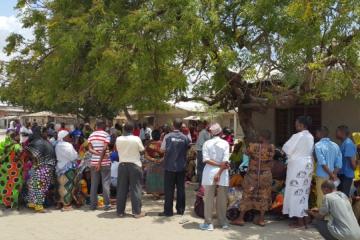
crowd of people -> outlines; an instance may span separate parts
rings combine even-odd
[[[128,196],[130,196],[133,217],[141,218],[147,215],[142,209],[142,198],[144,191],[153,195],[156,200],[164,196],[164,207],[159,216],[168,217],[185,214],[185,186],[187,181],[198,181],[197,191],[202,193],[202,205],[195,204],[195,212],[203,212],[204,223],[199,226],[203,230],[214,230],[213,210],[215,201],[218,222],[221,228],[228,229],[230,224],[243,226],[248,220],[250,215],[254,210],[260,214],[252,218],[255,225],[265,226],[265,214],[277,208],[283,214],[294,220],[289,226],[296,228],[306,227],[313,220],[321,235],[326,239],[339,239],[356,240],[360,239],[360,185],[356,178],[358,146],[356,135],[352,139],[349,128],[343,125],[336,128],[336,137],[341,143],[340,147],[329,138],[329,129],[324,126],[316,130],[315,138],[310,132],[311,118],[303,115],[297,119],[295,124],[297,132],[279,149],[271,143],[271,132],[267,130],[259,131],[258,138],[235,142],[231,130],[221,127],[218,123],[210,124],[204,120],[189,128],[179,119],[175,119],[171,127],[167,125],[153,129],[146,124],[136,124],[129,122],[111,127],[102,121],[98,121],[94,130],[87,124],[76,125],[71,132],[64,123],[56,129],[55,125],[50,123],[45,127],[40,127],[35,123],[26,123],[23,127],[18,120],[10,124],[5,140],[0,143],[0,204],[7,208],[15,208],[23,204],[37,212],[46,212],[46,208],[53,205],[65,212],[88,203],[90,210],[101,208],[107,211],[116,206],[116,212],[119,217],[127,216],[125,210]],[[230,204],[229,195],[233,188],[242,190],[237,202],[235,217],[229,215]],[[277,194],[273,194],[274,185],[283,177],[284,182],[279,184]],[[315,204],[311,203],[312,194],[316,197]],[[282,155],[283,162],[275,161]],[[283,198],[278,205],[279,195]],[[176,194],[176,204],[174,209],[174,198]]]

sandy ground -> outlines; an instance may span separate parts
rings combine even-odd
[[[192,208],[195,194],[191,185],[187,190],[187,210],[185,216],[175,216],[171,218],[159,217],[156,214],[162,210],[163,200],[154,201],[150,196],[146,195],[143,199],[144,209],[149,216],[141,219],[135,219],[130,216],[123,218],[117,218],[114,210],[106,212],[100,210],[94,211],[88,211],[87,207],[69,212],[63,212],[51,209],[48,213],[42,214],[36,214],[29,210],[23,209],[20,211],[0,210],[0,239],[19,240],[104,240],[110,239],[139,240],[183,240],[202,239],[211,240],[234,239],[259,240],[286,240],[291,239],[295,240],[322,239],[316,232],[314,228],[310,228],[307,230],[294,230],[287,227],[288,221],[273,221],[269,220],[266,227],[257,227],[250,223],[243,227],[237,227],[233,226],[228,230],[224,230],[216,229],[212,232],[202,231],[198,229],[198,225],[203,221],[193,214]],[[130,203],[128,202],[128,208],[127,212],[131,213]],[[187,223],[181,224],[183,220],[187,220]]]

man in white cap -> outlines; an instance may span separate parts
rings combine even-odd
[[[221,127],[217,122],[210,127],[210,131],[213,138],[205,142],[203,148],[203,160],[206,165],[205,166],[202,177],[202,184],[205,188],[204,205],[204,210],[205,222],[200,225],[200,229],[210,231],[214,230],[212,218],[213,214],[213,205],[215,196],[215,192],[217,192],[216,199],[216,205],[217,217],[220,225],[224,230],[229,228],[226,217],[227,201],[227,195],[229,183],[229,166],[230,148],[228,142],[220,138],[222,131]]]

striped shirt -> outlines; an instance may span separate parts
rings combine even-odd
[[[110,135],[106,132],[102,130],[101,130],[93,132],[90,136],[89,135],[88,141],[92,146],[94,150],[100,153],[103,151],[105,144],[109,144],[110,142]],[[107,155],[106,153],[101,163],[101,166],[110,166],[111,162],[109,158],[108,149],[107,151]],[[97,166],[100,160],[100,155],[98,155],[92,154],[91,161],[91,166]]]

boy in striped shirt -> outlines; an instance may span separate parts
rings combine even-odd
[[[90,202],[91,202],[90,207],[91,210],[95,210],[98,202],[97,195],[98,186],[101,178],[102,184],[104,203],[105,205],[104,210],[111,210],[110,199],[110,194],[111,172],[111,162],[109,158],[109,154],[108,145],[110,142],[110,135],[106,132],[104,130],[106,126],[104,122],[100,121],[101,122],[97,122],[97,130],[92,133],[88,138],[89,146],[89,150],[92,155],[91,160],[91,179]]]

